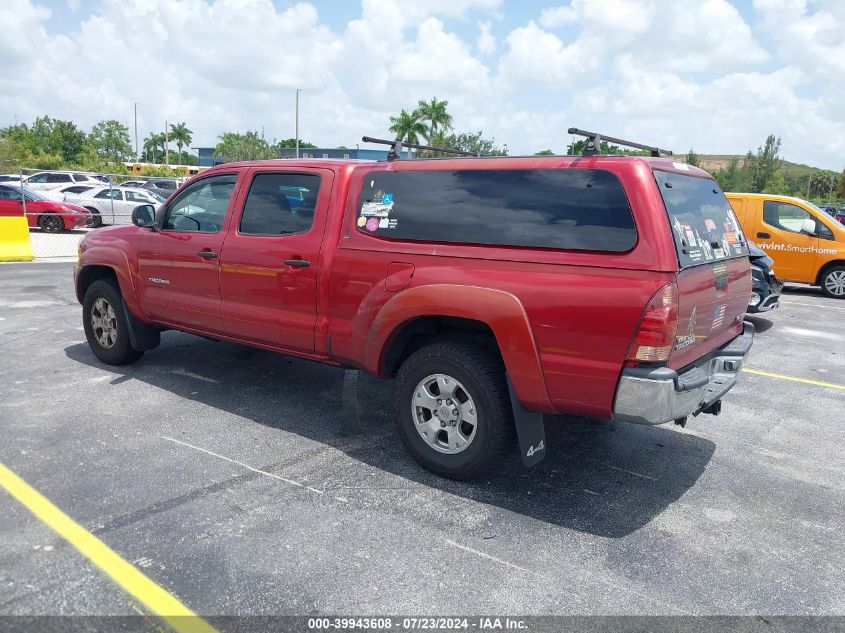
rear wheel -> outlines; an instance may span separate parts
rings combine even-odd
[[[513,443],[514,427],[503,364],[498,356],[478,346],[463,343],[445,342],[427,346],[412,354],[403,364],[397,376],[395,398],[396,415],[399,434],[405,446],[420,465],[441,476],[461,480],[477,478],[499,463]]]
[[[64,231],[64,221],[60,216],[54,213],[45,213],[38,219],[39,226],[43,232],[50,233],[59,233]]]
[[[91,218],[88,222],[88,226],[91,228],[96,228],[101,227],[103,223],[102,218],[100,212],[96,208],[90,207],[85,207],[91,214]]]
[[[822,277],[821,282],[821,288],[826,295],[837,298],[845,299],[845,267],[837,266],[826,271]]]
[[[129,364],[143,356],[144,351],[138,351],[131,347],[127,320],[124,311],[122,298],[114,282],[103,280],[93,282],[86,292],[83,303],[83,326],[89,345],[95,356],[106,364],[115,365]]]

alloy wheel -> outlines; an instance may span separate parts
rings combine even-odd
[[[412,407],[412,417],[416,430],[425,442],[436,451],[447,454],[457,454],[467,449],[475,438],[478,424],[476,407],[472,397],[463,384],[450,375],[438,373],[427,376],[419,382],[413,392]]]

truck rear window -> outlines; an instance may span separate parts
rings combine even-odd
[[[371,172],[365,177],[356,212],[359,230],[391,239],[618,252],[628,251],[636,244],[637,236],[630,206],[621,184],[615,176],[607,171],[578,169],[516,170],[491,170],[482,170]]]
[[[703,263],[748,255],[747,243],[739,223],[727,199],[716,182],[712,180],[663,171],[654,171],[668,215],[681,268]]]

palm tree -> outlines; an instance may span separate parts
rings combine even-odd
[[[439,100],[434,96],[431,101],[427,102],[420,100],[417,108],[415,112],[419,120],[424,121],[428,121],[429,125],[427,136],[430,145],[433,138],[437,133],[444,133],[452,128],[452,116],[447,112],[448,100]]]
[[[178,149],[179,159],[181,161],[182,153],[182,147],[191,143],[192,139],[192,130],[187,128],[185,122],[181,122],[176,124],[171,124],[171,132],[168,139],[176,143]]]
[[[144,140],[144,151],[148,161],[154,163],[158,162],[158,152],[159,148],[163,148],[165,140],[165,137],[163,133],[150,133]]]
[[[419,144],[419,137],[427,134],[426,126],[420,121],[417,112],[408,113],[403,108],[399,115],[390,117],[391,126],[389,127],[389,131],[394,134],[396,139],[401,141],[405,141],[412,144]]]

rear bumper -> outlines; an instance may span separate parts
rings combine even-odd
[[[651,368],[640,367],[623,369],[618,385],[613,410],[613,419],[642,424],[660,424],[697,414],[717,401],[733,387],[744,360],[752,345],[754,334],[754,326],[746,321],[742,334],[679,372],[667,367]]]
[[[752,298],[747,309],[747,313],[758,313],[772,310],[779,307],[779,298],[784,284],[771,273],[769,275],[769,281],[763,281],[755,280],[752,289]]]

